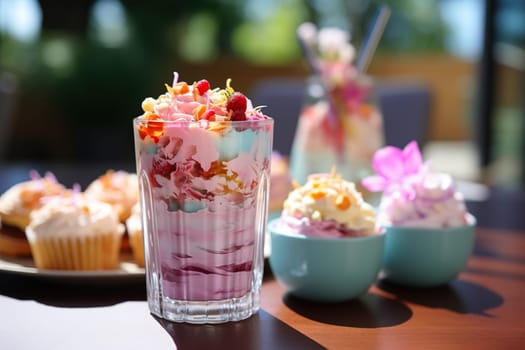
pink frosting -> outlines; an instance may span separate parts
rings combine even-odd
[[[420,227],[453,227],[466,225],[468,216],[464,198],[455,188],[454,182],[451,176],[447,174],[424,172],[411,178],[405,185],[403,189],[383,194],[380,206],[380,220],[386,225]]]
[[[209,170],[212,162],[218,159],[219,155],[215,148],[213,140],[209,132],[204,129],[198,128],[188,128],[176,127],[168,127],[165,132],[163,137],[159,140],[159,145],[162,146],[159,150],[159,155],[167,158],[170,164],[179,163],[191,158],[200,164],[204,171]]]
[[[238,152],[235,157],[228,161],[221,159],[221,154],[217,151],[216,142],[220,142],[219,136],[204,129],[188,127],[172,127],[167,130],[165,135],[160,138],[156,153],[148,152],[141,152],[141,166],[152,179],[154,197],[163,199],[167,202],[174,201],[181,207],[186,200],[200,201],[204,208],[216,197],[221,196],[237,203],[240,195],[252,195],[260,179],[262,169],[268,169],[268,156],[245,152]],[[254,142],[258,149],[263,148],[264,137],[260,135]],[[232,131],[240,137],[243,132]],[[166,172],[158,169],[169,168]],[[166,163],[162,166],[155,165],[159,163]],[[215,165],[215,172],[210,168]]]

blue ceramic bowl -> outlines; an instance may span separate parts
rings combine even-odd
[[[366,237],[329,239],[325,238],[302,237],[288,234],[280,230],[277,224],[279,219],[274,219],[269,224],[271,247],[271,253],[269,259],[270,266],[276,279],[288,292],[297,297],[313,301],[324,302],[339,302],[352,299],[365,293],[376,279],[382,264],[384,248],[384,233]]]
[[[417,287],[431,287],[445,284],[456,277],[464,268],[473,250],[475,225],[476,221],[473,216],[469,216],[469,224],[465,226],[448,228],[389,227],[385,227],[385,248],[384,263],[382,275],[386,280],[403,285]]]

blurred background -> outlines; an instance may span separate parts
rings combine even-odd
[[[179,71],[182,80],[190,82],[206,78],[215,86],[224,86],[226,79],[231,77],[233,87],[251,96],[257,104],[271,105],[261,93],[264,82],[273,81],[294,90],[309,73],[295,36],[295,30],[300,23],[310,20],[320,26],[332,25],[348,29],[352,35],[352,41],[358,50],[377,8],[384,2],[390,5],[392,14],[369,70],[385,95],[384,112],[386,126],[397,107],[401,113],[412,100],[394,97],[408,87],[424,92],[428,102],[418,111],[423,119],[421,145],[426,156],[432,158],[435,165],[463,180],[517,190],[525,184],[525,150],[524,137],[525,103],[525,0],[390,0],[204,0],[200,1],[66,0],[0,0],[0,166],[21,162],[82,163],[99,162],[134,163],[131,119],[141,113],[140,103],[147,96],[157,96],[164,91],[164,83],[171,83],[172,71]],[[285,133],[276,134],[280,141],[291,142],[296,115],[275,115],[277,129],[286,129]]]

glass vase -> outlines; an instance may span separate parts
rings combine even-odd
[[[364,191],[358,184],[362,178],[371,174],[371,162],[374,152],[384,145],[384,134],[382,117],[376,96],[372,79],[367,76],[359,76],[341,86],[327,86],[316,75],[308,78],[305,96],[292,147],[290,158],[290,169],[293,179],[302,185],[310,174],[331,172],[333,165],[345,180],[356,182],[359,190]]]

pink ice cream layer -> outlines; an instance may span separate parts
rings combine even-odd
[[[158,253],[163,292],[168,297],[177,300],[219,300],[243,296],[252,288],[253,272],[254,257],[258,240],[262,242],[262,238],[258,238],[256,222],[256,208],[253,206],[244,208],[233,207],[217,212],[211,212],[205,209],[195,212],[187,212],[179,211],[167,212],[163,215],[156,215],[158,237],[152,241],[160,242],[158,247],[150,247],[149,249],[157,249]],[[160,206],[164,208],[151,208],[155,210],[166,210],[165,204],[157,202],[156,206]]]
[[[287,215],[282,215],[278,226],[286,232],[291,234],[309,237],[328,238],[362,237],[367,235],[365,233],[351,229],[334,220],[320,220],[322,221],[315,220],[305,217],[300,217],[300,218]]]

